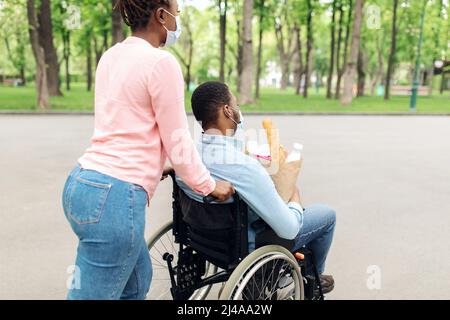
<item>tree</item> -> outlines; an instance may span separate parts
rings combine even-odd
[[[305,79],[305,84],[304,88],[303,95],[306,99],[308,96],[308,88],[310,83],[310,79],[312,63],[313,36],[312,23],[313,10],[313,6],[311,0],[307,0],[307,47],[306,56]]]
[[[53,30],[51,8],[50,0],[41,0],[40,10],[38,16],[38,22],[39,24],[38,29],[40,46],[44,49],[44,53],[47,73],[47,81],[48,91],[51,96],[60,96],[63,94],[60,90],[59,67],[60,69],[57,53],[53,41]]]
[[[219,78],[221,82],[225,82],[225,65],[226,45],[227,42],[226,37],[227,13],[228,7],[228,1],[226,0],[218,0],[219,11],[220,17],[220,69]]]
[[[243,51],[242,70],[240,92],[240,102],[243,104],[252,104],[253,102],[252,88],[253,82],[253,52],[252,29],[253,7],[253,0],[244,0],[243,27]]]
[[[327,91],[326,95],[327,99],[331,99],[332,97],[332,93],[331,89],[334,70],[335,47],[335,30],[336,16],[336,12],[337,0],[333,0],[332,7],[332,14],[331,31],[330,52],[330,62],[328,75],[327,82]],[[342,13],[341,16],[342,18]]]
[[[39,34],[38,30],[39,26],[37,18],[36,9],[34,0],[27,0],[27,14],[29,25],[29,29],[30,41],[35,59],[36,63],[36,86],[35,84],[37,95],[37,108],[44,110],[49,109],[49,96],[47,84],[47,76],[45,59],[44,50],[41,45],[39,39]]]
[[[304,74],[304,69],[302,49],[301,36],[301,28],[299,23],[295,23],[294,30],[294,39],[295,43],[293,60],[294,64],[293,70],[294,74],[294,78],[295,94],[300,96],[301,90],[302,75]]]
[[[255,84],[255,99],[260,99],[260,81],[262,70],[262,58],[263,36],[264,32],[267,27],[266,25],[267,23],[269,13],[267,12],[269,7],[265,5],[267,4],[265,0],[257,0],[256,4],[256,8],[257,14],[259,18],[258,29],[259,27],[258,34],[258,38],[257,61],[256,71]]]
[[[363,7],[364,0],[356,0],[355,7],[355,17],[353,26],[351,47],[349,60],[344,76],[344,87],[343,94],[341,98],[341,104],[345,106],[349,105],[353,99],[353,87],[355,82],[356,72],[357,63],[360,45],[361,27],[362,23]]]
[[[376,55],[376,60],[374,59],[370,69],[370,80],[371,78],[370,87],[370,92],[371,96],[374,96],[376,87],[382,80],[382,78],[384,71],[383,47],[384,32],[383,30],[380,36],[380,32],[375,32],[376,38],[372,40],[375,42]]]
[[[390,98],[390,91],[391,79],[393,71],[394,61],[396,52],[397,36],[398,29],[397,28],[397,18],[398,4],[398,0],[394,0],[393,3],[393,20],[392,24],[391,43],[391,48],[388,63],[388,67],[386,75],[385,94],[384,98],[387,100]]]
[[[338,41],[336,62],[337,68],[337,77],[335,93],[335,99],[340,99],[341,87],[341,81],[345,71],[345,67],[347,66],[348,58],[348,45],[350,37],[350,28],[352,23],[353,9],[353,0],[349,0],[348,7],[347,17],[346,22],[346,30],[344,44],[344,48],[343,61],[341,64],[341,43],[343,27],[343,19],[344,13],[342,3],[339,9],[340,14],[339,23]]]
[[[65,1],[57,3],[55,14],[53,14],[53,19],[54,21],[53,26],[55,31],[61,35],[62,42],[63,46],[63,58],[65,66],[65,74],[66,90],[70,92],[70,81],[71,83],[70,74],[70,68],[71,46],[71,31],[66,23],[69,18],[70,20],[70,15],[74,13],[69,10],[71,9]],[[59,61],[58,63],[60,66],[61,64]]]
[[[274,23],[275,33],[277,44],[277,48],[279,56],[280,61],[281,73],[281,90],[286,90],[289,81],[290,71],[290,66],[293,56],[295,52],[294,41],[294,37],[288,35],[293,31],[293,24],[291,14],[291,8],[287,0],[282,1],[284,2],[277,2],[274,9],[277,12],[274,16]]]
[[[22,85],[26,85],[26,77],[25,75],[27,63],[27,46],[29,41],[28,24],[22,20],[23,14],[26,10],[18,9],[14,3],[7,4],[2,9],[5,17],[5,19],[0,15],[0,33],[3,39],[8,59],[20,77]]]
[[[193,59],[194,47],[193,33],[191,23],[191,15],[193,14],[194,8],[190,9],[187,5],[184,10],[184,13],[181,18],[184,30],[183,37],[180,38],[179,42],[179,46],[173,47],[171,49],[172,51],[177,57],[183,66],[185,70],[184,79],[185,79],[186,89],[189,90],[192,78],[191,74],[192,66]],[[181,48],[182,52],[180,52],[178,48]]]
[[[357,96],[360,97],[364,96],[365,92],[366,73],[367,61],[367,57],[361,47],[359,49],[357,64],[358,85],[357,86]]]
[[[116,6],[117,0],[111,0],[111,5],[112,11],[111,15],[112,29],[112,41],[111,45],[115,45],[115,44],[124,40],[123,22],[122,19],[120,11],[116,8]]]
[[[442,68],[441,80],[440,87],[440,94],[443,95],[446,84],[446,74]],[[445,34],[445,38],[444,45],[449,43],[450,39],[449,40],[450,34],[450,20],[448,17],[447,20],[447,24],[446,28],[447,32]],[[447,61],[448,57],[449,57],[448,52],[449,45],[448,47],[448,44],[445,48],[444,46],[442,57],[443,57],[443,61]],[[450,6],[447,6],[447,13],[446,11],[447,18],[450,14],[450,9],[449,11]]]
[[[235,39],[235,43],[236,47],[234,48],[232,44],[228,42],[226,44],[229,53],[233,56],[235,61],[236,61],[235,65],[236,73],[236,83],[237,91],[240,92],[241,90],[242,77],[243,67],[243,54],[244,38],[242,34],[242,23],[243,15],[241,1],[237,0],[233,0],[231,8],[234,14],[236,28]],[[228,75],[232,73],[231,67]]]

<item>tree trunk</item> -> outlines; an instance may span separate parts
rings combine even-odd
[[[227,0],[219,0],[220,20],[220,73],[219,77],[221,82],[225,82],[225,66],[226,40],[226,35],[227,13],[227,9],[228,5]]]
[[[194,45],[193,40],[193,36],[189,26],[187,29],[189,30],[189,38],[188,43],[189,47],[188,58],[185,68],[186,66],[186,75],[185,77],[186,87],[189,92],[190,88],[190,85],[192,76],[191,75],[192,62],[193,58]]]
[[[47,76],[45,58],[44,51],[40,44],[39,37],[37,15],[36,16],[35,0],[27,0],[27,14],[29,25],[29,32],[32,49],[36,63],[36,86],[35,84],[37,95],[37,109],[45,110],[49,108],[49,97],[47,83]]]
[[[394,0],[393,22],[392,24],[391,45],[391,49],[389,57],[388,66],[386,77],[385,94],[384,98],[387,100],[390,98],[390,94],[391,78],[392,77],[394,61],[396,52],[397,30],[397,16],[398,4],[398,0]]]
[[[444,81],[446,81],[445,72],[442,72],[441,78],[440,91],[441,96],[444,92],[446,86],[446,82]]]
[[[366,64],[366,59],[362,49],[360,47],[358,55],[357,69],[358,77],[357,96],[360,97],[364,96],[365,92],[366,70],[365,72]]]
[[[237,61],[236,65],[237,69],[237,91],[240,92],[241,90],[242,79],[243,65],[243,39],[241,29],[241,22],[239,19],[237,22],[237,57],[236,55]]]
[[[279,88],[283,91],[285,91],[287,88],[289,84],[289,80],[290,70],[289,66],[290,62],[287,58],[284,58],[282,63],[281,66],[281,88]]]
[[[301,83],[303,72],[304,72],[303,67],[301,39],[301,30],[300,26],[296,23],[294,30],[295,43],[293,59],[294,65],[294,81],[295,91],[296,95],[300,95],[301,91]]]
[[[286,90],[288,84],[289,72],[289,66],[290,60],[289,62],[288,52],[290,49],[288,46],[287,50],[284,45],[284,36],[283,32],[282,27],[279,23],[275,22],[275,34],[276,36],[278,53],[280,58],[281,76],[281,89],[282,91]]]
[[[255,84],[255,99],[259,99],[260,97],[260,79],[262,71],[262,45],[264,29],[263,30],[264,14],[264,10],[265,0],[259,0],[259,31],[258,42],[257,63],[256,73]]]
[[[86,38],[87,44],[86,48],[87,68],[87,91],[91,91],[92,89],[92,81],[93,83],[92,74],[92,51],[91,38],[90,36]]]
[[[111,19],[112,17],[112,41],[111,46],[115,45],[115,44],[124,40],[123,25],[122,19],[120,11],[116,8],[115,7],[117,0],[111,0],[112,10]]]
[[[342,66],[340,66],[340,55],[341,47],[339,39],[338,42],[338,50],[337,55],[338,73],[335,92],[335,99],[340,99],[341,93],[341,85],[342,77],[344,74],[345,70],[348,60],[348,45],[350,37],[350,28],[352,20],[353,12],[353,0],[349,0],[349,5],[347,18],[346,25],[346,32],[344,44],[344,57]],[[342,23],[343,13],[342,5],[341,3],[340,14],[340,24]]]
[[[67,31],[63,31],[63,37],[64,51],[63,49],[64,55],[65,64],[66,82],[66,87],[67,91],[70,91],[70,64],[69,66],[70,58],[70,31],[66,30]]]
[[[97,66],[100,60],[102,55],[102,51],[101,46],[99,49],[97,39],[95,35],[93,35],[94,47],[95,54],[96,66]]]
[[[355,16],[352,34],[352,40],[350,52],[350,56],[349,60],[344,76],[344,87],[343,94],[341,100],[341,104],[346,106],[352,103],[353,97],[353,89],[355,81],[357,63],[360,45],[361,25],[362,24],[363,6],[364,0],[356,0],[355,7]]]
[[[103,30],[103,52],[105,52],[108,48],[108,30],[104,29],[106,30]]]
[[[380,43],[380,41],[377,37],[377,49],[378,63],[377,68],[376,75],[373,80],[372,78],[371,89],[371,96],[374,96],[375,94],[376,85],[381,82],[382,79],[384,66],[382,49]],[[383,41],[383,39],[380,40]]]
[[[21,41],[20,36],[21,35],[17,34],[16,40],[18,43],[17,45],[23,49],[17,50],[13,53],[10,47],[9,39],[7,35],[5,35],[4,39],[6,50],[7,50],[8,58],[14,66],[19,73],[21,80],[22,85],[26,85],[25,72],[25,57],[24,48],[22,44],[20,43]]]
[[[20,69],[20,76],[23,87],[24,86],[26,85],[25,69],[26,68],[22,67]]]
[[[53,30],[51,14],[51,9],[50,0],[41,0],[41,4],[38,16],[38,22],[39,24],[38,29],[40,45],[43,48],[44,52],[46,66],[48,91],[51,96],[61,96],[62,94],[60,90],[59,67],[60,68],[58,61],[57,53],[53,41]]]
[[[307,98],[308,96],[308,89],[310,82],[310,76],[312,64],[311,62],[312,58],[313,33],[312,28],[312,15],[313,11],[312,7],[311,0],[307,0],[308,13],[307,14],[307,48],[306,57],[305,78],[305,82],[304,86],[303,97]]]
[[[430,67],[428,71],[428,77],[427,75],[428,81],[428,95],[431,96],[433,92],[433,87],[434,69],[434,62]]]
[[[327,99],[331,99],[332,97],[332,89],[331,91],[334,71],[335,46],[335,33],[336,11],[336,4],[337,0],[334,0],[332,6],[332,12],[331,33],[330,54],[330,62],[328,75],[327,82],[327,91],[326,95]],[[342,13],[341,16],[342,18]]]
[[[252,87],[254,79],[253,76],[253,54],[252,31],[253,5],[253,0],[244,0],[243,30],[243,55],[242,74],[242,78],[240,94],[240,102],[243,104],[252,104],[253,102]]]

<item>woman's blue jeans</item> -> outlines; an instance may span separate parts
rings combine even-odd
[[[79,240],[72,283],[67,299],[93,299],[97,300],[120,299],[145,299],[150,286],[152,275],[152,266],[144,236],[145,222],[145,210],[147,202],[147,192],[140,186],[119,180],[95,171],[82,169],[78,164],[71,172],[65,184],[63,194],[63,206],[66,217]]]

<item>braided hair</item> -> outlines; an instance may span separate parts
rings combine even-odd
[[[163,6],[168,7],[170,6],[170,0],[118,0],[116,6],[119,10],[124,21],[129,27],[130,25],[132,31],[134,31],[145,28],[148,24],[153,11]]]

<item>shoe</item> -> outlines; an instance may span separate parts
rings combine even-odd
[[[323,275],[323,274],[318,277],[320,277],[320,281],[322,288],[322,292],[324,295],[330,293],[334,288],[334,283],[335,285],[334,278],[330,275]],[[315,289],[314,288],[314,292],[315,296],[320,294],[318,289],[319,288]]]

